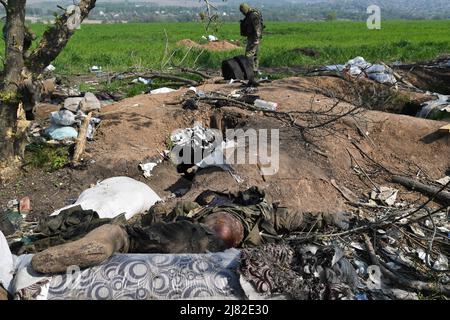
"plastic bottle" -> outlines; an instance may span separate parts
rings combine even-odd
[[[269,102],[264,100],[258,99],[254,101],[254,106],[260,109],[276,111],[278,104],[274,102]]]

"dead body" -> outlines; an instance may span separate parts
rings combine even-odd
[[[280,234],[299,230],[309,223],[308,217],[300,213],[291,213],[287,210],[267,203],[264,198],[264,193],[255,187],[234,196],[207,191],[203,193],[193,202],[181,202],[173,209],[167,209],[164,204],[157,204],[152,208],[150,213],[144,216],[141,221],[130,224],[117,221],[103,225],[91,231],[79,240],[48,248],[34,256],[32,262],[33,267],[36,271],[44,273],[58,273],[65,272],[68,266],[76,265],[82,268],[98,265],[115,253],[163,253],[172,254],[218,252],[234,247],[251,247],[278,241]],[[334,223],[333,216],[323,216],[327,223]]]

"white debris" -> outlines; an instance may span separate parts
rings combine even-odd
[[[12,199],[14,200],[9,200],[7,203],[7,208],[13,208],[18,206],[19,205],[19,201],[16,199]]]
[[[254,105],[255,107],[263,110],[267,110],[276,111],[278,107],[278,104],[274,102],[267,101],[259,99],[256,99],[254,103]]]
[[[170,88],[164,87],[162,88],[161,88],[150,91],[150,94],[160,94],[169,93],[177,91],[177,90]]]
[[[439,256],[437,260],[435,262],[433,266],[433,269],[443,271],[448,270],[448,259],[445,255],[441,254],[439,254]]]
[[[209,35],[208,37],[208,41],[210,42],[214,42],[218,41],[218,38],[217,37],[213,35]]]
[[[83,210],[93,210],[97,212],[100,218],[114,218],[125,212],[126,219],[130,219],[135,215],[148,210],[157,202],[162,200],[150,187],[143,183],[128,177],[114,177],[105,180],[90,188],[81,193],[74,205],[65,207],[54,212],[52,216],[57,215],[63,210],[80,204]]]
[[[94,132],[96,125],[98,125],[101,121],[101,119],[94,117],[92,117],[89,123],[87,131],[87,135],[86,135],[88,140],[93,140],[94,138]]]
[[[425,102],[422,106],[422,108],[417,116],[423,118],[438,119],[444,117],[444,113],[447,113],[447,116],[450,116],[450,96],[445,95],[437,94],[438,99]]]
[[[191,86],[192,87],[189,87],[187,91],[188,93],[191,92],[195,94],[197,94],[197,89],[195,87]]]
[[[134,83],[142,83],[146,85],[150,84],[152,81],[148,79],[142,78],[144,77],[140,77],[135,79],[131,82]]]
[[[447,176],[441,179],[437,180],[436,181],[436,182],[444,186],[448,184],[450,181],[450,176]]]
[[[383,65],[379,64],[373,64],[366,62],[363,57],[357,57],[350,60],[344,65],[329,65],[324,68],[328,71],[348,72],[350,75],[355,76],[367,75],[368,78],[383,84],[396,84],[397,82],[392,69]]]
[[[398,194],[399,191],[396,189],[382,186],[378,189],[380,190],[373,190],[371,194],[371,199],[380,201],[389,206],[393,206],[395,204]]]
[[[90,71],[94,73],[96,72],[100,72],[102,69],[102,67],[101,66],[97,66],[95,65],[91,67],[90,70]]]
[[[47,72],[52,72],[56,70],[56,68],[51,64],[47,66],[44,70]]]
[[[149,178],[153,175],[151,173],[153,170],[158,164],[159,163],[150,162],[149,163],[141,164],[139,165],[140,169],[145,173],[143,174],[145,178]]]

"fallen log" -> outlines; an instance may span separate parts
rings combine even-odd
[[[77,140],[73,159],[72,164],[76,166],[77,165],[79,164],[82,155],[85,149],[86,142],[87,138],[87,134],[90,121],[92,117],[92,112],[89,112],[87,116],[84,118],[80,128],[80,131]]]
[[[407,188],[412,190],[416,190],[426,195],[431,196],[435,199],[446,204],[450,204],[450,192],[443,190],[446,188],[441,188],[424,184],[420,182],[410,178],[399,176],[392,176],[392,182],[400,184]]]

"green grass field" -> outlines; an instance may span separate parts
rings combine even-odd
[[[382,30],[368,30],[364,22],[267,23],[266,35],[263,40],[261,54],[261,66],[266,67],[277,67],[321,65],[330,63],[342,63],[356,56],[363,56],[369,61],[384,61],[389,62],[400,60],[405,62],[431,59],[443,53],[450,53],[450,21],[388,21],[383,23]],[[72,38],[69,44],[54,63],[59,73],[84,73],[93,65],[101,65],[104,70],[123,70],[134,65],[138,65],[159,69],[164,54],[166,29],[171,50],[177,49],[176,42],[185,38],[199,41],[203,33],[202,25],[194,23],[173,23],[171,24],[128,24],[106,25],[83,25]],[[243,51],[243,49],[229,52],[204,52],[198,60],[197,66],[212,68],[219,68],[223,59]],[[239,35],[239,24],[223,24],[217,34],[220,39],[243,40]],[[305,47],[313,48],[321,53],[317,59],[299,54],[294,49]],[[184,64],[191,67],[200,51],[190,52]],[[175,62],[180,61],[188,50],[182,47],[175,55]],[[47,26],[41,25],[33,25],[32,27],[39,36]]]

